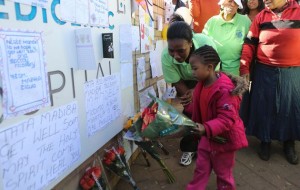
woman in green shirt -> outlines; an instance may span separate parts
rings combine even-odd
[[[203,33],[212,38],[216,45],[218,53],[221,59],[221,71],[223,71],[239,76],[240,57],[244,40],[249,30],[251,23],[250,19],[245,15],[238,14],[237,11],[238,9],[242,9],[243,7],[241,0],[220,0],[219,4],[222,10],[220,14],[213,17],[208,20],[202,32]]]

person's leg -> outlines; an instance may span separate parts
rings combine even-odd
[[[271,143],[272,142],[269,142],[261,141],[260,148],[259,153],[258,151],[259,156],[262,160],[267,161],[270,159]]]
[[[210,176],[211,170],[212,170],[210,156],[210,152],[205,151],[200,149],[198,149],[196,165],[196,168],[194,172],[193,180],[187,185],[186,190],[205,190]]]
[[[180,160],[180,164],[185,166],[190,165],[197,149],[199,140],[199,137],[198,137],[194,135],[188,135],[184,137],[183,137],[180,142],[180,148],[183,153],[181,158]]]
[[[213,170],[214,170],[217,176],[217,184],[218,190],[234,190],[236,189],[233,174],[234,160],[235,156],[235,152],[233,151],[230,152],[226,152],[222,153],[214,152],[216,153],[211,156]]]
[[[289,141],[285,141],[283,147],[286,158],[288,162],[295,165],[298,164],[298,156],[295,150],[295,142],[292,140],[287,140]]]

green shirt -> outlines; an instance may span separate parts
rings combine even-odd
[[[245,15],[241,15],[237,13],[231,21],[226,21],[222,18],[221,14],[213,17],[208,20],[203,30],[203,33],[211,37],[217,46],[217,50],[221,59],[222,64],[221,65],[221,70],[235,75],[239,75],[240,59],[242,48],[243,43],[246,36],[249,30],[251,23],[250,19]]]
[[[192,75],[192,70],[190,64],[185,62],[180,63],[176,61],[173,57],[169,55],[168,50],[168,48],[165,48],[162,53],[161,59],[162,63],[162,67],[164,78],[167,83],[175,83],[179,81],[180,79],[185,80],[195,80],[193,76]],[[205,45],[209,45],[215,48],[216,50],[216,47],[214,43],[210,38],[203,34],[193,34],[193,39],[192,39],[195,49],[197,49]]]

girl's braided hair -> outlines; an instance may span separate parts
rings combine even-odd
[[[203,64],[213,64],[214,68],[220,63],[220,58],[218,54],[215,49],[212,46],[206,45],[203,46],[197,49],[193,52],[191,56],[197,56],[203,59]]]

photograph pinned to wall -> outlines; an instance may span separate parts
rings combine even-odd
[[[113,33],[103,33],[102,36],[103,52],[103,58],[114,58],[114,54],[113,37]]]
[[[108,12],[108,0],[89,0],[89,7],[90,11],[89,14],[90,25],[93,26],[109,27]]]
[[[126,1],[127,0],[117,0],[117,5],[118,3],[117,8],[118,13],[124,13],[125,15],[126,9],[125,5]]]
[[[139,51],[140,49],[140,35],[139,26],[133,26],[131,27],[132,31],[132,51]]]
[[[148,94],[152,94],[153,96],[157,97],[157,95],[155,91],[153,86],[150,87],[141,92],[139,92],[140,108],[141,111],[149,105],[153,99],[151,97],[150,98]]]
[[[28,113],[39,109],[46,106],[50,105],[50,99],[48,81],[43,45],[42,34],[37,32],[18,31],[6,30],[0,29],[0,67],[3,89],[3,100],[2,105],[4,118],[9,118]]]
[[[157,83],[157,87],[158,91],[159,99],[163,99],[164,101],[164,96],[166,92],[167,86],[167,85],[164,79],[160,79],[162,80],[158,80]]]
[[[89,137],[93,135],[98,131],[106,127],[107,126],[121,115],[121,95],[120,78],[120,74],[113,74],[108,76],[86,82],[84,86],[85,99],[86,119],[87,123],[86,124]]]
[[[148,11],[146,12],[140,5],[139,7],[139,12],[140,30],[141,49],[141,53],[146,53],[153,50],[154,48],[154,23],[150,16],[149,17]]]
[[[83,28],[77,29],[75,31],[76,49],[77,53],[77,68],[74,69],[85,70],[96,70],[97,68],[94,51],[93,40],[92,42],[91,28],[89,27],[85,27],[87,28]]]
[[[143,90],[141,89],[145,88],[146,74],[146,68],[145,57],[142,57],[137,59],[137,63],[136,67],[137,71],[136,72],[138,91]]]

